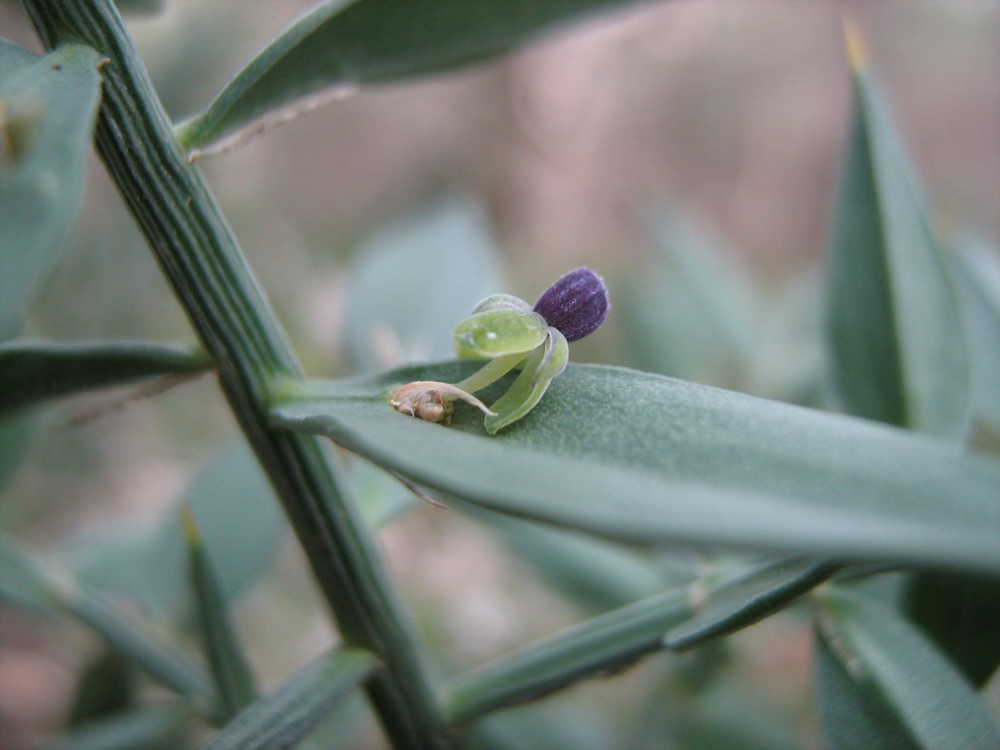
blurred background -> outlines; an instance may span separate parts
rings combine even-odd
[[[822,403],[821,280],[829,214],[851,113],[851,91],[841,25],[847,13],[870,41],[870,65],[921,181],[937,229],[947,243],[999,247],[1000,230],[1000,4],[994,0],[819,1],[682,0],[646,3],[561,30],[502,60],[413,83],[368,89],[312,112],[234,150],[198,162],[312,377],[331,377],[450,355],[450,331],[482,296],[503,290],[531,301],[561,273],[588,264],[608,280],[613,312],[599,332],[572,347],[573,360],[619,364],[808,405]],[[254,471],[211,375],[147,399],[128,389],[61,402],[3,429],[17,431],[22,455],[0,457],[0,527],[122,595],[123,600],[168,624],[182,604],[142,601],[143,578],[124,582],[119,561],[158,537],[184,497],[224,495]],[[730,638],[727,647],[685,657],[657,655],[621,675],[584,683],[528,710],[508,712],[523,726],[545,727],[553,737],[524,747],[724,747],[657,733],[685,710],[685,689],[724,661],[730,667],[712,688],[710,711],[761,718],[768,747],[818,747],[810,699],[810,638],[807,618],[790,611]],[[510,535],[455,512],[419,505],[381,531],[385,554],[444,675],[475,666],[593,613],[586,600],[562,593],[510,545]],[[193,333],[95,156],[84,203],[65,255],[32,309],[28,334],[53,339],[137,337],[193,342]],[[159,13],[129,16],[130,28],[168,111],[178,120],[198,112],[251,55],[311,5],[307,2],[167,0]],[[220,537],[245,535],[254,544],[254,576],[234,581],[237,623],[263,687],[272,687],[336,639],[290,532],[284,530],[258,477],[239,490],[263,497],[256,509],[217,519]],[[96,639],[78,627],[34,618],[0,604],[0,749],[29,748],[60,730],[77,706],[78,674],[101,655]],[[359,496],[384,520],[413,503],[391,479],[355,464]],[[351,730],[343,747],[382,747],[378,730],[358,704],[343,711]],[[1,2],[0,34],[31,49],[40,49],[19,5]],[[994,678],[991,701],[1000,707],[1000,688]]]

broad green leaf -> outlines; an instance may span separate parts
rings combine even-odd
[[[617,746],[610,722],[581,701],[580,705],[542,702],[520,706],[482,719],[462,735],[462,747],[471,750],[587,750],[606,750]]]
[[[561,23],[606,9],[626,6],[631,0],[579,0],[570,4],[562,0],[537,0],[528,4],[517,0],[438,0],[432,4],[415,0],[327,0],[314,8],[283,32],[232,79],[203,113],[178,126],[178,139],[185,149],[203,149],[262,117],[299,100],[298,108],[306,109],[361,84],[379,83],[442,71],[496,56]],[[277,121],[289,115],[279,112],[270,118]]]
[[[211,701],[211,691],[207,679],[183,652],[165,641],[146,623],[125,611],[104,595],[74,578],[70,572],[52,563],[44,567],[30,556],[17,542],[3,534],[0,540],[0,595],[15,603],[45,612],[60,611],[70,614],[96,631],[110,646],[131,659],[157,681],[181,694],[199,702]]]
[[[745,391],[751,359],[758,343],[751,323],[756,313],[756,298],[748,277],[744,274],[735,253],[726,253],[706,229],[687,216],[671,213],[648,222],[656,241],[655,252],[648,265],[637,267],[616,309],[625,317],[627,338],[635,362],[643,369],[696,382]]]
[[[830,344],[833,382],[843,408],[850,413],[951,438],[961,438],[969,402],[969,370],[961,311],[937,240],[931,232],[924,205],[907,158],[882,105],[880,95],[864,69],[855,69],[855,114],[833,223],[829,270],[827,327]]]
[[[814,663],[814,693],[824,750],[920,750],[885,700],[873,687],[856,680],[843,660],[838,657],[833,647],[821,629],[817,629],[813,653]]]
[[[287,382],[277,387],[274,419],[294,429],[319,433],[424,487],[494,510],[632,543],[713,543],[818,556],[954,566],[995,574],[1000,570],[1000,461],[962,455],[951,445],[859,419],[825,413],[620,368],[571,364],[529,414],[496,437],[487,435],[478,411],[458,405],[450,428],[402,415],[387,405],[389,391],[399,383],[425,379],[455,382],[471,372],[473,362],[451,362],[425,367],[406,368],[375,377],[316,383]],[[483,392],[502,393],[510,382],[508,377]]]
[[[797,558],[791,558],[754,567],[705,587],[695,594],[695,616],[668,631],[664,642],[668,648],[679,650],[695,647],[710,639],[726,635],[748,626],[784,608],[836,572],[840,566],[829,562]]]
[[[87,342],[59,343],[17,340],[0,344],[0,415],[50,399],[80,391],[125,384],[139,379],[165,375],[183,375],[199,373],[211,367],[211,362],[206,355],[181,347],[139,342]]]
[[[205,643],[208,659],[218,698],[217,717],[220,724],[226,723],[257,698],[257,692],[249,664],[231,624],[226,601],[216,574],[205,549],[192,514],[186,506],[185,511],[185,526],[189,556],[190,579],[195,593],[197,620]]]
[[[126,712],[83,725],[66,737],[43,745],[41,750],[171,750],[184,746],[180,741],[184,726],[189,716],[189,710],[181,705],[172,707],[148,708]]]
[[[548,325],[542,317],[535,312],[511,308],[500,308],[473,314],[460,323],[453,332],[456,351],[460,357],[479,358],[498,358],[505,355],[526,354],[546,342]]]
[[[359,372],[374,372],[409,362],[431,361],[453,356],[452,329],[467,316],[476,304],[497,287],[496,250],[485,209],[470,198],[449,196],[437,200],[413,215],[405,217],[381,229],[360,245],[349,298],[345,332],[347,351],[354,366]]]
[[[17,334],[23,323],[28,302],[42,280],[52,268],[79,207],[83,191],[87,157],[100,95],[99,54],[83,45],[66,45],[45,56],[34,55],[0,38],[0,249],[0,342]]]
[[[490,407],[497,415],[487,415],[484,421],[487,432],[493,434],[521,419],[540,401],[553,379],[564,371],[569,359],[569,345],[564,335],[553,327],[549,327],[544,345],[539,347],[527,360],[521,372],[507,391]]]
[[[0,498],[4,487],[8,481],[13,476],[27,453],[36,432],[37,424],[33,414],[26,413],[0,418]]]
[[[371,528],[380,529],[407,511],[420,505],[423,501],[394,477],[361,457],[347,453],[349,470],[354,486],[354,493],[365,519]]]
[[[968,430],[966,439],[974,448],[1000,455],[1000,392],[1000,263],[996,247],[970,245],[948,256],[965,316],[971,361],[972,379],[972,400]]]
[[[185,493],[208,553],[213,561],[225,599],[231,602],[262,576],[274,558],[281,535],[287,527],[282,511],[265,476],[248,447],[242,443],[228,448],[194,480]],[[180,622],[192,611],[193,602],[188,582],[187,551],[184,539],[182,508],[178,505],[156,527],[136,530],[131,528],[81,540],[70,551],[78,576],[94,585],[126,594],[134,598],[150,616],[159,621]]]
[[[629,746],[637,750],[661,750],[666,747],[687,750],[803,750],[804,744],[794,733],[782,726],[782,722],[763,706],[751,704],[748,700],[751,696],[743,695],[732,689],[725,688],[685,701],[678,700],[676,693],[664,690],[655,695],[655,702],[648,712],[648,720],[639,729],[643,739]]]
[[[590,619],[459,678],[449,689],[446,701],[446,714],[450,723],[461,724],[492,711],[533,700],[571,684],[580,679],[627,666],[646,654],[662,648],[663,633],[690,614],[686,590],[663,593]]]
[[[965,674],[974,685],[981,688],[996,671],[1000,663],[1000,582],[990,579],[939,573],[922,573],[909,580],[904,591],[904,610],[919,625]]]
[[[55,604],[49,583],[39,567],[31,558],[27,550],[15,539],[0,531],[0,596],[17,606],[27,608],[42,613],[54,612]]]
[[[555,528],[484,510],[474,505],[453,502],[452,507],[470,515],[498,532],[511,549],[532,563],[545,581],[587,610],[601,612],[626,605],[665,589],[666,578],[650,556],[633,549],[578,533]]]
[[[821,627],[833,654],[843,665],[851,680],[882,699],[915,747],[930,749],[958,747],[968,750],[992,750],[1000,745],[1000,732],[985,703],[972,686],[919,630],[894,610],[879,603],[841,589],[831,587],[824,591],[821,601]]]
[[[292,747],[300,740],[356,686],[365,680],[376,666],[377,661],[371,653],[356,649],[335,649],[326,653],[296,673],[282,687],[248,707],[208,742],[202,746],[202,750],[281,750]]]

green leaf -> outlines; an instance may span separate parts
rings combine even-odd
[[[329,436],[343,446],[430,489],[494,510],[632,543],[688,542],[722,544],[819,556],[955,566],[995,574],[1000,570],[1000,545],[996,533],[1000,519],[1000,461],[960,455],[954,446],[862,420],[824,413],[621,368],[571,364],[529,414],[498,436],[487,436],[477,411],[458,405],[450,428],[399,414],[386,403],[393,385],[419,379],[455,382],[471,371],[472,362],[451,362],[425,367],[405,368],[376,377],[317,383],[285,382],[272,414],[288,427]],[[509,377],[483,392],[503,392]]]
[[[723,688],[689,701],[678,701],[676,693],[664,692],[657,696],[647,721],[641,729],[644,741],[631,745],[637,750],[659,750],[665,747],[687,750],[802,750],[804,744],[763,706],[748,703],[747,698],[732,690]]]
[[[834,219],[829,274],[827,327],[831,348],[832,377],[842,405],[849,413],[950,438],[961,437],[969,401],[969,370],[961,311],[938,242],[930,230],[924,206],[905,153],[883,108],[878,91],[863,69],[855,71],[855,115]]]
[[[317,101],[334,97],[360,84],[385,82],[449,69],[502,54],[560,23],[604,9],[627,5],[631,0],[579,0],[570,4],[560,0],[537,0],[528,4],[517,0],[438,0],[432,4],[416,0],[330,0],[320,4],[290,26],[230,81],[203,113],[178,126],[178,138],[185,149],[203,149],[269,113],[313,94],[313,100],[300,102],[300,109],[310,109]],[[287,116],[279,112],[270,119],[279,120]]]
[[[190,577],[195,594],[197,617],[207,650],[208,659],[218,698],[217,716],[220,724],[227,723],[241,710],[256,700],[257,692],[249,664],[231,624],[224,595],[201,539],[192,512],[185,506],[185,525],[189,557]]]
[[[1000,263],[997,259],[998,251],[995,247],[968,245],[961,252],[949,254],[950,265],[958,290],[966,321],[972,368],[972,400],[967,440],[974,448],[1000,455],[1000,399],[996,398],[1000,390]]]
[[[492,434],[524,417],[540,400],[545,393],[553,379],[564,371],[569,359],[569,346],[564,334],[550,326],[544,344],[528,357],[522,370],[508,390],[490,407],[497,415],[487,415],[484,420],[487,432]]]
[[[594,612],[601,612],[626,605],[652,595],[665,587],[666,579],[650,557],[626,546],[484,510],[472,504],[452,502],[452,507],[471,516],[499,532],[510,548],[532,563],[549,584],[572,599],[578,605]]]
[[[814,690],[823,744],[825,750],[920,750],[881,695],[871,686],[855,680],[845,663],[838,657],[833,647],[821,629],[817,629],[814,651]]]
[[[646,654],[662,648],[663,633],[690,614],[686,590],[663,593],[593,618],[529,646],[492,664],[462,676],[449,689],[446,701],[446,714],[450,723],[461,724],[492,711],[533,700],[587,677],[625,667]]]
[[[165,750],[182,747],[179,740],[190,711],[182,705],[162,708],[147,708],[123,713],[83,725],[66,737],[43,745],[41,750]]]
[[[939,573],[924,573],[912,577],[907,583],[904,593],[904,607],[906,612],[962,670],[970,681],[978,687],[982,687],[1000,666],[1000,592],[1000,582],[990,579]]]
[[[374,372],[407,362],[429,361],[453,356],[454,348],[451,331],[485,297],[497,287],[495,264],[496,250],[486,212],[482,206],[469,197],[445,196],[414,214],[393,222],[360,244],[348,305],[350,312],[345,322],[347,352],[356,369],[362,372]]]
[[[212,696],[207,679],[185,654],[164,640],[146,623],[126,612],[104,595],[75,579],[69,571],[53,564],[44,567],[33,559],[16,541],[5,535],[0,535],[0,594],[20,605],[46,612],[61,609],[92,628],[113,648],[130,658],[154,679],[177,692],[198,702],[209,702]]]
[[[927,749],[961,747],[966,750],[992,750],[1000,745],[1000,733],[985,703],[968,682],[919,630],[890,608],[842,589],[830,587],[821,596],[821,627],[833,654],[844,667],[850,679],[881,698],[915,746]]]
[[[750,281],[739,264],[735,253],[726,253],[704,227],[685,215],[670,213],[650,222],[657,250],[649,265],[636,269],[617,309],[623,314],[635,362],[643,369],[696,382],[741,390],[745,387],[754,350],[759,345],[752,325],[756,299]]]
[[[463,746],[471,750],[588,750],[605,750],[616,746],[616,739],[607,720],[585,705],[540,702],[522,706],[494,715],[489,716],[478,722],[462,735]]]
[[[351,454],[346,454],[350,474],[353,481],[355,494],[362,513],[371,529],[380,529],[404,513],[422,504],[422,500],[396,478],[361,457]]]
[[[104,719],[132,708],[135,704],[138,696],[138,672],[134,664],[120,653],[106,647],[81,670],[77,683],[75,698],[68,720],[68,726],[75,727],[97,720]]]
[[[282,511],[262,470],[245,443],[230,445],[184,492],[201,533],[205,549],[213,561],[225,599],[231,602],[261,577],[273,560],[282,534],[287,528]],[[182,507],[178,505],[155,528],[118,530],[95,538],[81,539],[70,552],[78,576],[92,584],[133,597],[152,618],[178,624],[190,613],[193,603],[188,582],[188,554],[185,542]]]
[[[797,558],[791,558],[757,566],[708,585],[694,595],[696,612],[693,617],[670,630],[665,637],[665,646],[675,650],[689,649],[715,638],[733,633],[785,608],[792,602],[834,574],[841,567],[831,562]]]
[[[26,455],[36,433],[37,421],[34,414],[22,413],[17,415],[0,418],[0,498],[4,487],[14,474]]]
[[[17,340],[0,344],[0,415],[49,399],[81,391],[125,384],[138,379],[166,375],[182,375],[199,373],[211,367],[211,362],[207,357],[188,348],[141,342],[88,342],[58,343]]]
[[[302,738],[357,685],[365,680],[377,664],[375,657],[368,652],[356,649],[335,649],[326,653],[295,674],[290,680],[272,694],[260,699],[242,712],[207,743],[202,746],[202,750],[282,750],[293,746]]]
[[[22,327],[28,302],[54,264],[80,204],[84,186],[86,165],[100,94],[97,52],[83,45],[66,45],[41,58],[0,38],[0,248],[0,341],[13,337]]]

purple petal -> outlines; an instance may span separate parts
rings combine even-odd
[[[603,280],[593,271],[586,267],[580,267],[567,273],[546,290],[539,298],[534,307],[534,311],[538,313],[553,327],[560,331],[568,341],[575,341],[593,332],[605,319],[610,308],[608,292]]]

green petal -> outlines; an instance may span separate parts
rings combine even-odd
[[[491,408],[497,415],[485,417],[486,430],[491,434],[523,417],[535,406],[544,394],[553,378],[560,374],[565,368],[568,362],[569,354],[568,343],[563,334],[554,328],[549,326],[545,344],[537,348],[528,358],[521,373],[510,388]]]
[[[545,342],[549,326],[540,315],[529,310],[513,308],[501,308],[476,313],[465,319],[453,333],[457,356],[468,358],[493,358],[505,355],[530,352]]]

